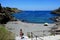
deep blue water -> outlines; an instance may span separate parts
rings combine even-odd
[[[59,16],[55,14],[51,14],[51,11],[24,11],[19,13],[13,14],[13,15],[16,19],[23,20],[26,22],[33,23],[46,23],[44,22],[51,23],[55,22],[49,19],[55,16]]]

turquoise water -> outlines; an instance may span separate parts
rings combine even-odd
[[[17,19],[18,19],[22,21],[23,19],[24,22],[33,23],[46,23],[44,22],[51,23],[55,22],[49,19],[55,16],[60,16],[60,15],[55,14],[51,14],[51,11],[22,11],[24,12],[13,14],[13,16]]]

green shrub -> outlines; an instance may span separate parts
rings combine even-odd
[[[3,25],[0,25],[0,40],[10,40],[14,39],[14,34],[13,33],[8,31]]]

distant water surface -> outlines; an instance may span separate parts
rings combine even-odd
[[[24,12],[13,14],[13,16],[17,19],[18,19],[22,21],[23,19],[25,22],[32,23],[45,23],[45,22],[49,23],[53,23],[55,22],[49,19],[55,16],[60,16],[60,15],[52,14],[51,15],[51,11],[22,11]]]

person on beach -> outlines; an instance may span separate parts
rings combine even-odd
[[[28,37],[24,36],[24,32],[23,34],[22,29],[20,29],[20,36],[17,35],[15,39],[16,40],[28,40]]]
[[[25,38],[23,37],[24,33],[23,34],[22,29],[20,29],[20,35],[21,39]]]

